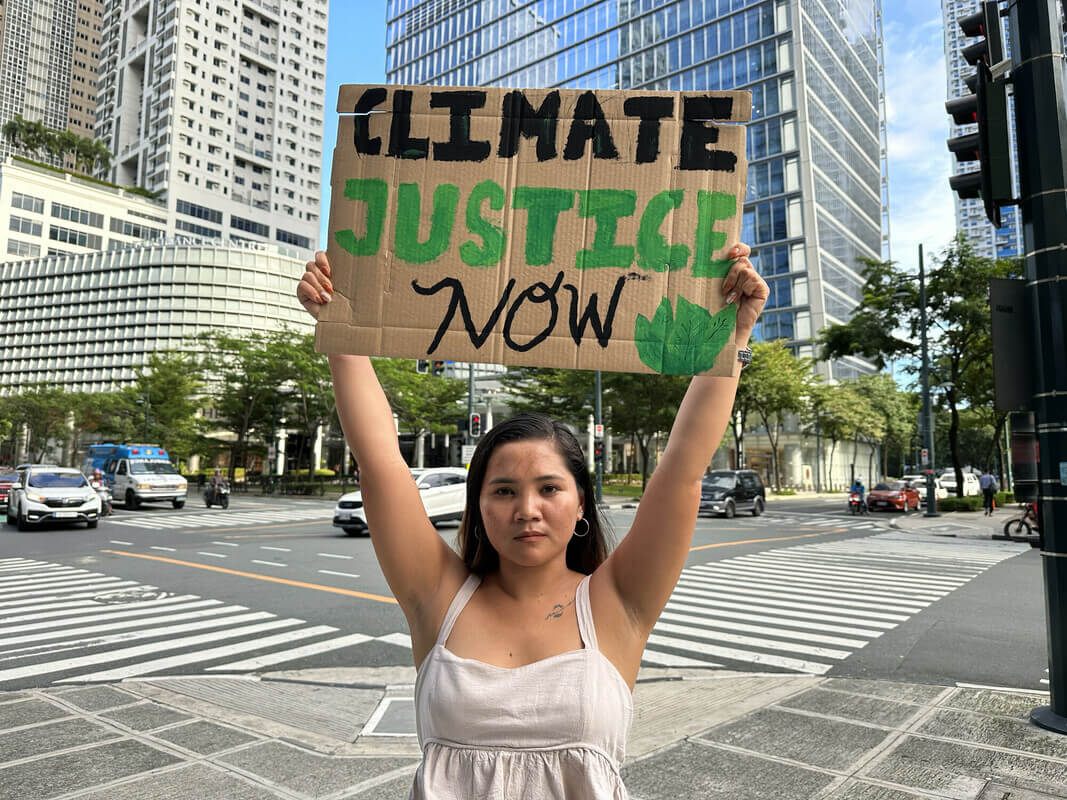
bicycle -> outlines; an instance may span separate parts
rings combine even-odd
[[[1036,504],[1032,503],[1024,503],[1019,505],[1024,511],[1023,516],[1006,521],[1003,529],[1005,537],[1029,536],[1033,533],[1033,528],[1039,527],[1036,512]]]

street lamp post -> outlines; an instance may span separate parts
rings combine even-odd
[[[923,251],[923,246],[920,242],[918,256],[918,270],[921,342],[921,369],[923,425],[928,462],[925,466],[927,497],[925,517],[941,516],[936,509],[936,482],[934,472],[935,459],[934,442],[934,425],[930,391],[929,361],[927,325],[927,304]]]

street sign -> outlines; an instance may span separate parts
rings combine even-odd
[[[276,455],[276,447],[272,445],[267,448],[267,460],[273,460]]]
[[[596,424],[594,428],[595,439],[601,439],[604,435],[604,426],[601,424]]]
[[[476,446],[474,445],[463,445],[461,449],[461,460],[464,465],[468,464],[472,461]]]
[[[924,448],[921,451],[921,460],[924,465],[928,464],[929,456],[928,449]]]

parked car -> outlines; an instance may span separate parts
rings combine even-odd
[[[765,488],[758,473],[752,470],[718,470],[705,475],[702,482],[699,513],[718,514],[730,519],[739,511],[749,511],[754,517],[762,514],[766,506]]]
[[[978,476],[970,472],[964,472],[963,477],[964,481],[963,486],[963,496],[980,495],[981,493]],[[940,476],[940,481],[950,496],[955,496],[957,488],[955,471],[947,471]]]
[[[20,531],[28,530],[31,526],[46,522],[85,522],[88,528],[96,528],[101,512],[101,498],[78,469],[47,466],[29,465],[20,471],[20,481],[12,486],[6,511],[6,520],[9,525],[16,525]]]
[[[927,480],[925,475],[917,474],[911,474],[902,476],[901,480],[909,483],[919,494],[921,504],[925,505],[926,499]],[[939,500],[948,497],[949,493],[945,488],[940,478],[935,476],[935,498]]]
[[[427,515],[433,523],[461,519],[466,503],[466,485],[467,471],[462,468],[443,468],[411,469],[412,476],[416,483]],[[343,495],[338,502],[334,512],[333,525],[341,528],[347,535],[369,535],[361,492],[357,490]]]
[[[905,513],[912,510],[918,510],[920,506],[919,492],[911,486],[909,482],[901,480],[879,482],[867,495],[867,504],[870,511],[881,510],[899,510]]]
[[[19,474],[14,471],[5,471],[0,472],[0,507],[6,509],[9,502],[9,496],[12,486],[19,481]]]

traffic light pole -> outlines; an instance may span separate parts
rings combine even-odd
[[[921,341],[921,364],[922,408],[924,436],[924,445],[927,452],[927,462],[924,466],[926,475],[926,517],[938,517],[936,491],[934,418],[930,390],[930,385],[927,322],[927,303],[923,247],[920,242],[918,253],[918,271]]]
[[[1067,476],[1067,333],[1064,322],[1067,311],[1067,249],[1063,248],[1067,224],[1067,114],[1065,110],[1065,72],[1063,37],[1056,0],[1016,0],[1010,5],[1016,126],[1027,288],[1033,311],[1033,336],[1036,352],[1031,354],[1036,364],[1034,402],[1040,457],[1038,467],[1040,518],[1044,544],[1042,552],[1048,634],[1050,705],[1032,709],[1031,721],[1044,728],[1067,735]]]
[[[605,455],[603,452],[603,444],[599,443],[598,451],[599,455],[595,463],[596,469],[596,481],[595,485],[596,495],[596,501],[598,505],[603,502],[603,476],[605,460]],[[595,373],[595,420],[596,430],[603,430],[602,426],[603,424],[601,398],[602,385],[601,384],[601,371],[597,370]]]
[[[474,438],[470,430],[469,423],[473,415],[474,399],[474,373],[473,362],[468,362],[468,429],[465,436],[466,444],[475,444]]]

